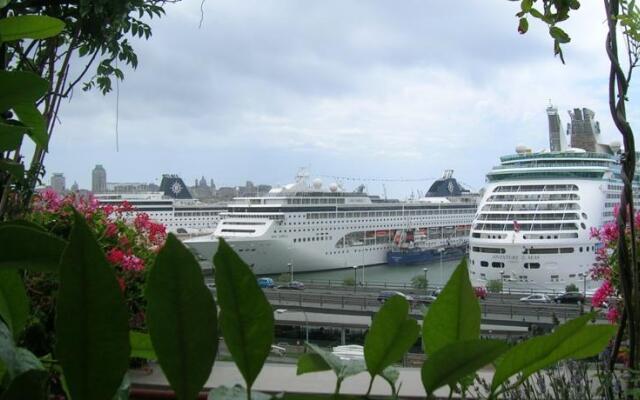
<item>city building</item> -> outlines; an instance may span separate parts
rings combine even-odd
[[[92,172],[92,192],[97,193],[103,193],[107,191],[107,180],[106,171],[101,164],[97,164]]]
[[[53,190],[60,194],[64,193],[66,190],[66,183],[65,178],[63,173],[53,173],[50,180],[50,184]]]

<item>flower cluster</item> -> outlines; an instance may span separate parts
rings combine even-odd
[[[133,207],[126,201],[118,205],[102,205],[92,195],[82,196],[72,193],[64,197],[49,188],[38,193],[34,198],[29,220],[44,227],[48,231],[66,239],[70,234],[74,209],[84,216],[89,226],[95,234],[109,264],[113,267],[129,308],[130,314],[130,324],[132,329],[146,329],[144,314],[146,306],[143,295],[143,289],[147,269],[154,261],[158,250],[163,245],[167,235],[165,226],[152,221],[147,213],[136,213]]]
[[[619,233],[618,226],[613,222],[609,222],[599,229],[591,228],[591,237],[597,239],[601,242],[601,246],[596,251],[596,260],[590,272],[592,279],[602,281],[602,283],[595,293],[592,299],[592,305],[595,307],[607,307],[606,318],[612,323],[617,323],[621,315],[620,302],[615,300],[620,294],[620,284],[617,246],[618,246]],[[640,222],[640,212],[634,216],[634,221],[636,225]],[[618,209],[616,208],[613,213],[617,218]],[[634,245],[639,246],[640,242]]]

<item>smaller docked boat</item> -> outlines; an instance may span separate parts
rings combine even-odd
[[[440,260],[445,261],[458,259],[463,257],[467,254],[468,248],[468,238],[461,237],[445,239],[428,240],[421,231],[408,230],[397,233],[393,247],[387,252],[387,263],[390,265],[408,265],[426,263]]]

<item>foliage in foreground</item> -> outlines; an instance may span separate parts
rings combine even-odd
[[[330,370],[336,374],[335,394],[339,394],[342,382],[353,375],[368,372],[371,384],[377,376],[388,382],[395,397],[400,389],[399,374],[394,367],[421,335],[428,358],[421,371],[423,385],[429,397],[442,385],[464,393],[472,385],[469,377],[486,364],[495,364],[495,374],[487,392],[490,397],[499,396],[521,384],[527,377],[564,359],[589,357],[599,353],[611,339],[616,326],[590,324],[593,314],[587,314],[561,326],[549,335],[537,337],[512,347],[503,341],[480,339],[480,309],[463,260],[424,318],[422,331],[409,313],[410,305],[401,297],[390,298],[378,312],[365,339],[364,361],[345,361],[309,343],[312,352],[301,357],[298,363],[298,374]],[[267,396],[250,391],[264,364],[273,342],[274,324],[273,311],[250,269],[222,239],[214,261],[216,269],[217,304],[204,282],[197,260],[174,236],[170,235],[150,271],[145,293],[150,341],[153,349],[148,357],[157,358],[168,380],[180,399],[194,399],[211,373],[217,350],[218,336],[222,336],[246,383],[246,395],[256,398]],[[70,398],[110,399],[123,383],[128,357],[144,355],[139,334],[131,338],[126,315],[126,304],[113,269],[83,217],[75,211],[73,228],[67,242],[17,222],[0,224],[3,250],[0,254],[0,270],[17,274],[19,269],[45,268],[58,273],[60,284],[57,306],[56,333],[58,340],[54,353],[46,358],[46,364],[57,365],[62,370]],[[28,350],[17,346],[13,338],[21,335],[15,329],[28,313],[23,294],[1,288],[0,358],[4,377],[3,395],[9,400],[24,385],[42,388],[42,399],[46,394],[47,375],[42,362]],[[213,397],[237,394],[237,389],[218,389],[211,392]]]

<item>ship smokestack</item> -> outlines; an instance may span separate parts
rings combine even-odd
[[[554,152],[558,152],[565,151],[567,147],[566,140],[562,133],[561,126],[561,121],[558,113],[558,109],[551,105],[545,110],[547,111],[549,127],[549,139],[550,151]]]
[[[568,132],[571,136],[571,146],[575,148],[580,148],[590,152],[596,152],[598,149],[598,145],[600,137],[600,127],[598,122],[594,120],[595,114],[592,110],[585,108],[575,108],[573,112],[569,111],[571,122],[568,126]]]

